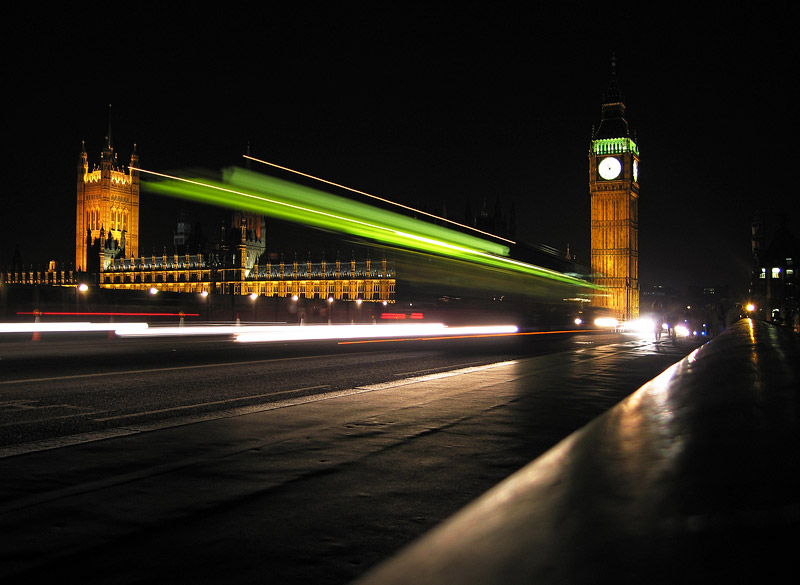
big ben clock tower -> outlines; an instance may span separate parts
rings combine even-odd
[[[639,150],[631,136],[621,95],[616,78],[616,62],[612,58],[612,75],[610,87],[603,97],[600,124],[593,130],[589,155],[589,186],[591,205],[591,265],[594,282],[604,288],[595,298],[593,306],[609,308],[618,320],[631,320],[639,317],[638,238],[639,157]]]

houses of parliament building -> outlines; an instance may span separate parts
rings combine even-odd
[[[75,286],[87,282],[105,289],[156,291],[187,293],[354,300],[369,302],[394,302],[395,290],[394,268],[385,259],[315,260],[271,261],[266,253],[266,222],[263,216],[241,211],[230,211],[230,224],[222,230],[220,241],[201,252],[190,253],[191,226],[183,215],[178,219],[173,254],[141,256],[139,250],[140,186],[136,145],[127,169],[121,166],[108,136],[98,164],[90,170],[88,153],[82,146],[77,170],[75,246],[75,264],[73,270],[58,270],[53,261],[47,271],[14,271],[6,274],[4,280],[9,284],[40,284],[58,286]]]

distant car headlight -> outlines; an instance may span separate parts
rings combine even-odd
[[[642,334],[652,334],[655,324],[651,319],[645,317],[637,320],[633,320],[621,323],[620,328],[627,332],[632,332]]]
[[[616,328],[619,324],[618,319],[611,317],[599,317],[594,320],[595,326],[603,328]]]
[[[674,327],[676,336],[685,337],[690,336],[691,332],[690,331],[686,326],[682,325],[677,325]]]

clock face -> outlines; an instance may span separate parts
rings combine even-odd
[[[633,178],[635,182],[638,182],[638,161],[634,159],[633,164]]]
[[[621,172],[621,163],[617,158],[611,157],[606,157],[599,162],[598,167],[598,172],[603,179],[610,180],[617,178]]]

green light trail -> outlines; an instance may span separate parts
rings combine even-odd
[[[585,281],[552,270],[510,259],[508,247],[450,229],[304,186],[236,167],[223,170],[222,181],[205,178],[181,178],[137,169],[141,172],[160,177],[164,180],[143,181],[143,186],[151,192],[213,205],[253,212],[292,222],[366,238],[376,242],[428,253],[547,279],[582,288],[599,288]]]

